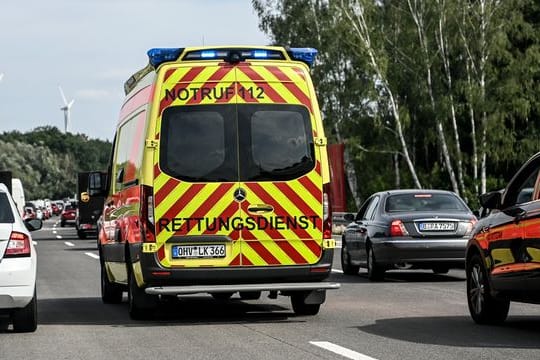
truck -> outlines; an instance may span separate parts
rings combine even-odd
[[[80,172],[78,175],[78,192],[77,190],[78,205],[75,225],[79,239],[86,239],[89,235],[97,237],[98,231],[98,219],[100,218],[104,203],[105,196],[97,194],[90,195],[87,190],[88,188],[88,184],[89,172]]]

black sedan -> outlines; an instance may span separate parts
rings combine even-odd
[[[347,274],[356,274],[361,266],[367,268],[369,280],[382,280],[387,269],[431,269],[436,273],[447,273],[450,268],[464,268],[466,245],[477,219],[462,199],[452,192],[440,190],[394,190],[376,193],[366,200],[357,214],[347,214],[345,219],[352,221],[347,227],[342,237],[341,261],[343,272]]]

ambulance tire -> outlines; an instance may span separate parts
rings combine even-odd
[[[148,319],[153,315],[153,311],[157,308],[159,300],[157,296],[153,295],[149,295],[145,293],[144,289],[138,287],[135,278],[133,271],[129,271],[128,286],[128,308],[129,314],[131,319],[136,320],[144,320]]]
[[[110,304],[118,304],[122,302],[123,290],[121,286],[117,284],[112,283],[108,278],[107,273],[104,267],[104,264],[101,264],[101,294],[103,303]]]
[[[306,304],[305,301],[307,294],[303,292],[291,295],[291,302],[294,312],[296,316],[312,316],[318,314],[321,304]]]
[[[34,332],[37,328],[37,301],[36,290],[34,290],[34,295],[31,301],[25,307],[17,309],[11,314],[11,318],[14,332],[20,333],[25,332]]]

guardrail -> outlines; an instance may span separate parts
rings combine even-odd
[[[346,212],[333,212],[332,215],[332,230],[333,234],[342,234],[344,230],[346,227],[350,222],[345,219],[345,214],[349,214]]]

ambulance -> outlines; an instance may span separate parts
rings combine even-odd
[[[98,249],[100,254],[102,299],[106,303],[119,303],[127,290],[130,316],[136,319],[148,317],[164,298],[203,293],[209,294],[222,301],[238,295],[243,300],[258,299],[263,291],[271,297],[289,296],[295,315],[316,315],[326,297],[326,290],[338,289],[341,284],[327,281],[331,272],[335,243],[332,239],[329,188],[330,177],[325,137],[321,117],[309,71],[317,53],[316,49],[263,46],[221,46],[217,47],[158,48],[148,50],[149,64],[129,78],[125,84],[126,97],[120,112],[109,166],[106,175],[96,172],[89,175],[88,197],[105,195],[105,203],[99,225]]]

